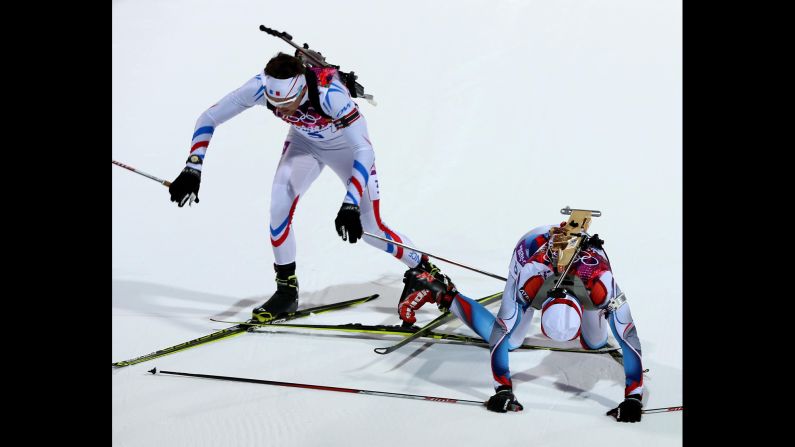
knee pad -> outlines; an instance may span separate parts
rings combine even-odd
[[[603,271],[599,276],[591,278],[587,283],[586,286],[589,290],[589,296],[592,302],[595,306],[600,307],[606,302],[608,302],[614,298],[620,291],[617,286],[611,271]]]
[[[607,288],[601,280],[596,280],[590,290],[590,296],[591,300],[595,306],[601,306],[604,302],[608,294]]]
[[[544,277],[540,275],[536,275],[527,280],[523,286],[519,289],[519,293],[522,297],[527,303],[531,303],[535,297],[538,291],[544,282]]]

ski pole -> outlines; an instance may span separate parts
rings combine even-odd
[[[113,164],[129,170],[136,173],[156,181],[164,185],[165,186],[170,187],[172,182],[165,180],[161,179],[151,175],[138,170],[132,167],[119,162],[115,160],[111,160]]]
[[[472,267],[450,260],[444,258],[406,245],[365,231],[363,234],[370,237],[395,245],[402,247],[406,249],[415,251],[436,259],[485,275],[497,279],[507,282],[507,278],[491,273]]]
[[[156,367],[148,371],[153,374],[165,374],[194,377],[230,381],[251,383],[280,386],[300,388],[341,392],[370,395],[432,401],[437,402],[465,404],[471,405],[484,406],[484,402],[477,401],[418,395],[400,393],[376,391],[348,388],[285,382],[245,378],[180,372],[168,371],[158,371]]]
[[[668,407],[658,408],[643,410],[642,413],[643,414],[660,413],[677,411],[681,411],[683,410],[683,406],[675,406],[673,407]]]

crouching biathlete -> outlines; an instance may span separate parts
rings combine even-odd
[[[404,276],[405,287],[399,306],[399,316],[407,325],[416,322],[415,311],[426,303],[433,302],[442,310],[449,310],[490,344],[491,365],[496,393],[486,403],[488,409],[497,412],[518,411],[524,409],[513,393],[508,353],[521,345],[527,334],[535,310],[541,310],[541,327],[544,335],[559,342],[578,339],[585,350],[597,350],[607,345],[608,325],[622,350],[626,380],[623,403],[606,413],[621,422],[635,422],[641,420],[643,383],[640,342],[626,298],[614,279],[607,256],[597,235],[590,236],[585,233],[592,217],[589,210],[573,210],[571,219],[558,226],[548,225],[535,228],[521,237],[512,254],[507,282],[496,319],[485,307],[460,293],[445,274],[432,275],[419,269],[410,269]]]

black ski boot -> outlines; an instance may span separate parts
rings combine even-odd
[[[423,261],[416,267],[407,270],[404,274],[403,282],[404,288],[400,296],[398,307],[407,298],[415,292],[421,290],[426,290],[433,294],[435,302],[442,312],[449,310],[452,300],[457,293],[455,286],[447,275],[441,274],[439,269],[428,261],[427,257],[424,257]],[[402,327],[412,327],[412,325],[404,321]],[[430,272],[435,271],[435,274]]]
[[[428,255],[423,255],[420,262],[416,267],[408,269],[404,274],[403,282],[405,285],[400,297],[399,302],[400,303],[410,294],[417,290],[427,288],[427,281],[417,281],[417,275],[422,272],[426,272],[430,274],[439,281],[445,282],[445,275],[441,274],[440,269],[430,262]]]
[[[444,275],[442,275],[440,269],[432,263],[430,261],[428,255],[423,255],[420,264],[414,269],[419,269],[429,273],[441,281],[443,281]]]
[[[422,288],[426,288],[424,284],[417,284],[415,277],[421,272],[426,272],[431,274],[435,278],[442,282],[446,282],[445,277],[439,267],[433,265],[427,255],[422,255],[422,259],[416,267],[408,269],[403,275],[403,284],[405,284],[403,291],[400,295],[400,299],[398,305],[404,301],[409,294]]]
[[[296,311],[298,306],[298,282],[295,274],[296,264],[295,262],[285,265],[280,265],[274,264],[276,275],[277,290],[267,302],[252,311],[252,319],[264,323],[286,314]]]

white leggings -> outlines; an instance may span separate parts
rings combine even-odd
[[[291,228],[292,217],[300,195],[306,192],[325,166],[329,166],[337,175],[343,183],[343,187],[340,191],[340,204],[351,177],[354,161],[364,162],[369,174],[367,184],[362,186],[362,197],[360,203],[360,217],[363,230],[413,247],[412,241],[402,234],[392,230],[381,218],[379,189],[372,147],[367,137],[366,124],[363,117],[344,130],[348,135],[347,139],[341,138],[325,144],[313,144],[291,128],[285,141],[282,156],[273,180],[270,208],[270,235],[276,264],[282,265],[294,262],[296,255],[296,245],[294,232]],[[370,245],[393,255],[409,267],[415,267],[421,260],[421,254],[410,250],[369,237],[362,237],[364,241]],[[329,226],[333,225],[333,218],[329,218]]]

